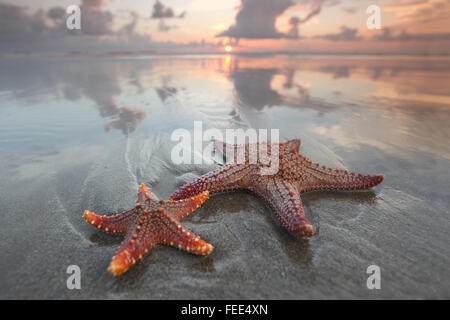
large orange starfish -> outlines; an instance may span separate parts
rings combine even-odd
[[[263,143],[240,145],[231,145],[215,139],[215,146],[224,156],[231,153],[235,156],[223,166],[204,175],[183,186],[172,195],[170,199],[182,199],[203,191],[208,190],[211,194],[221,192],[239,189],[246,189],[252,191],[267,201],[285,228],[293,235],[299,237],[310,237],[314,235],[314,228],[305,216],[300,195],[308,191],[327,190],[353,190],[368,189],[377,185],[383,181],[383,175],[366,175],[350,173],[346,170],[328,168],[313,162],[299,153],[300,140],[297,139],[278,144]],[[268,160],[273,155],[277,156],[278,152],[278,172],[269,175],[262,170],[268,168]],[[238,158],[238,150],[243,150],[244,157]],[[267,156],[257,156],[262,154]]]
[[[202,255],[206,255],[212,252],[213,246],[202,240],[186,228],[180,223],[183,218],[199,207],[209,196],[209,191],[204,191],[186,199],[164,201],[164,200],[157,201],[144,184],[141,184],[138,194],[138,202],[135,207],[122,213],[111,216],[101,216],[87,210],[83,213],[83,218],[89,223],[103,231],[113,233],[123,233],[125,236],[121,246],[112,260],[108,268],[109,272],[114,275],[119,275],[123,273],[139,259],[154,245],[160,243],[170,245],[189,252]]]

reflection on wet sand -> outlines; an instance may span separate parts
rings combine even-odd
[[[124,135],[126,135],[135,131],[139,123],[146,117],[146,113],[140,109],[127,107],[118,107],[114,100],[109,100],[98,103],[99,110],[102,117],[107,118],[114,119],[107,124],[105,128],[108,132],[113,129],[121,130]]]
[[[333,111],[333,117],[313,127],[313,132],[333,139],[342,146],[353,147],[362,141],[385,150],[393,150],[399,145],[408,149],[417,148],[417,141],[420,149],[428,152],[439,149],[450,158],[450,152],[445,144],[450,134],[445,124],[450,120],[447,112],[442,113],[443,108],[450,106],[450,94],[449,83],[450,65],[447,58],[395,57],[321,57],[301,56],[275,57],[232,56],[228,55],[207,58],[187,57],[172,57],[168,59],[104,60],[96,58],[82,58],[78,61],[59,60],[7,59],[0,61],[0,66],[5,72],[0,73],[1,91],[29,104],[36,104],[43,94],[49,94],[68,101],[81,102],[84,98],[94,102],[102,118],[107,118],[106,131],[118,130],[126,135],[132,133],[146,119],[147,112],[141,106],[131,107],[136,101],[123,102],[122,97],[135,93],[142,96],[147,106],[152,100],[151,91],[155,92],[163,104],[173,103],[169,98],[177,95],[177,102],[190,105],[186,98],[194,97],[192,108],[202,108],[202,98],[206,90],[214,94],[214,87],[204,88],[199,79],[208,79],[219,86],[223,86],[223,81],[229,81],[233,87],[233,100],[228,102],[230,120],[250,126],[267,125],[264,121],[253,121],[267,110],[288,107],[299,111],[312,109],[322,116]],[[372,109],[385,118],[372,118],[368,124],[363,118],[357,123],[359,135],[365,138],[357,140],[348,126],[343,125],[347,118],[343,117],[345,111],[352,110],[353,117],[361,107]],[[387,135],[390,139],[379,139],[379,135]],[[430,133],[437,137],[428,141]],[[85,66],[80,69],[80,62]]]
[[[262,63],[259,67],[252,63],[251,68],[245,67],[240,67],[239,58],[237,58],[232,67],[228,71],[228,76],[232,80],[234,85],[237,103],[240,107],[246,109],[251,108],[260,111],[265,108],[277,106],[284,106],[298,108],[309,108],[314,109],[320,112],[327,112],[338,106],[317,97],[311,97],[307,86],[293,78],[303,70],[297,70],[289,66],[280,69],[266,66]],[[276,85],[281,85],[280,89]],[[292,91],[293,87],[297,90]]]
[[[35,96],[44,93],[48,93],[51,87],[50,93],[69,101],[77,102],[84,98],[88,98],[95,103],[102,117],[111,120],[105,126],[106,132],[113,129],[120,130],[125,135],[135,131],[136,127],[146,118],[146,112],[139,108],[133,108],[126,106],[118,106],[115,97],[120,95],[123,90],[121,81],[126,77],[134,78],[134,84],[139,87],[139,82],[136,78],[136,68],[132,65],[120,64],[111,69],[110,64],[100,61],[88,61],[89,67],[80,69],[77,63],[72,61],[60,61],[54,62],[46,60],[38,61],[29,60],[21,61],[12,60],[12,64],[8,61],[0,61],[1,68],[6,70],[0,74],[0,81],[2,85],[2,90],[9,90],[16,98],[35,103]]]
[[[230,77],[233,82],[236,90],[236,95],[240,105],[253,108],[260,110],[267,106],[279,105],[282,101],[280,94],[271,88],[272,77],[277,73],[277,69],[242,69],[237,68],[231,73]]]
[[[296,110],[316,110],[321,117],[333,111],[333,115],[312,128],[313,133],[334,139],[336,143],[346,147],[358,146],[361,142],[375,146],[383,150],[396,150],[397,146],[408,149],[419,149],[429,152],[440,152],[450,159],[450,151],[446,143],[450,134],[445,124],[449,121],[449,112],[441,112],[450,105],[450,93],[449,84],[450,65],[445,58],[397,57],[321,57],[299,56],[295,57],[237,56],[226,55],[208,58],[186,57],[172,57],[168,59],[104,60],[96,58],[82,58],[78,61],[57,60],[9,59],[0,61],[2,72],[0,76],[2,91],[29,104],[37,103],[36,98],[48,93],[68,101],[79,102],[86,98],[94,102],[102,118],[107,118],[106,131],[118,130],[126,135],[134,132],[146,117],[147,113],[141,106],[131,107],[136,101],[123,102],[122,96],[128,96],[136,92],[148,106],[152,100],[151,92],[155,92],[163,104],[174,103],[170,97],[177,97],[176,102],[192,108],[201,108],[205,90],[212,93],[214,99],[219,99],[220,92],[214,97],[214,87],[204,88],[203,79],[209,79],[210,83],[223,87],[223,81],[229,81],[233,88],[234,101],[228,101],[228,115],[230,120],[250,126],[269,126],[266,119],[256,120],[268,110],[287,107]],[[362,119],[356,123],[361,139],[357,139],[345,122],[349,119],[343,115],[351,109],[353,118],[361,107],[371,109],[385,118],[371,118],[369,123]],[[390,138],[380,139],[380,134]],[[185,99],[193,97],[192,103]],[[434,139],[429,139],[430,134],[435,135]],[[84,64],[83,68],[78,68],[80,63]]]
[[[276,70],[270,76],[281,75],[285,77],[285,88],[291,88],[294,80],[313,81],[310,77],[322,73],[331,75],[333,79],[348,79],[346,78],[386,81],[390,81],[393,86],[398,85],[404,81],[409,80],[412,85],[407,89],[411,92],[427,93],[429,90],[436,94],[450,95],[450,89],[441,81],[449,78],[448,74],[450,70],[448,58],[394,57],[338,57],[334,58],[326,57],[314,57],[302,56],[297,58],[287,59],[260,58],[248,57],[233,57],[234,61],[230,61],[228,73],[238,72],[240,70]],[[323,80],[322,78],[315,78],[313,82]]]
[[[320,58],[302,57],[298,59],[284,59],[233,57],[227,65],[226,75],[233,81],[238,108],[235,117],[251,108],[261,112],[264,108],[277,107],[293,107],[299,109],[313,109],[322,114],[345,107],[340,113],[345,114],[345,110],[353,110],[352,118],[359,112],[358,108],[369,108],[384,117],[364,118],[356,123],[357,129],[345,124],[349,119],[335,113],[324,122],[313,129],[315,133],[328,137],[345,147],[354,147],[361,143],[373,145],[383,150],[397,152],[401,149],[419,149],[423,151],[437,153],[447,158],[450,158],[450,151],[446,143],[450,137],[450,132],[445,123],[450,121],[450,90],[447,84],[450,82],[450,72],[449,61],[444,58],[431,59],[416,57],[372,57],[351,59],[343,57],[332,58],[328,57]],[[358,136],[351,134],[356,129]]]
[[[171,78],[170,76],[166,76],[162,77],[162,86],[160,87],[155,87],[155,89],[159,97],[163,103],[165,103],[167,99],[175,95],[178,91],[178,89],[169,85]]]

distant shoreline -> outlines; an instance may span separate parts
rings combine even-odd
[[[135,51],[72,51],[68,52],[64,51],[59,52],[55,51],[49,52],[30,52],[22,51],[0,52],[0,58],[12,56],[64,56],[68,57],[73,56],[203,56],[201,55],[209,56],[213,55],[222,56],[252,56],[256,57],[261,56],[274,56],[278,55],[299,56],[356,56],[379,57],[450,57],[450,53],[398,53],[366,52],[305,52],[283,51],[263,51],[255,52],[251,51],[227,53],[223,52],[209,51],[201,52],[197,51],[187,52],[165,51],[147,50],[137,50]]]

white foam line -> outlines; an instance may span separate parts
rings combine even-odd
[[[62,215],[61,215],[66,225],[69,227],[70,231],[81,239],[84,244],[91,244],[92,242],[85,238],[85,236],[78,231],[67,217],[68,212],[67,210],[62,203],[56,192],[54,198],[59,208],[63,213]]]
[[[137,177],[135,173],[133,171],[130,162],[129,157],[130,151],[130,147],[129,138],[127,135],[125,142],[125,146],[124,159],[126,164],[126,168],[133,180],[136,186],[137,185],[138,185]]]

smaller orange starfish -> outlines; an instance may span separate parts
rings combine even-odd
[[[103,231],[111,233],[120,233],[125,234],[124,240],[110,264],[107,270],[114,275],[119,275],[125,272],[153,246],[158,243],[167,244],[189,252],[202,255],[206,255],[212,252],[213,246],[202,240],[182,225],[181,220],[200,206],[209,196],[209,192],[206,191],[189,198],[176,201],[171,200],[167,201],[161,200],[156,200],[145,185],[141,184],[138,194],[138,202],[135,207],[122,213],[111,216],[101,216],[87,210],[83,213],[83,218],[89,223]]]

